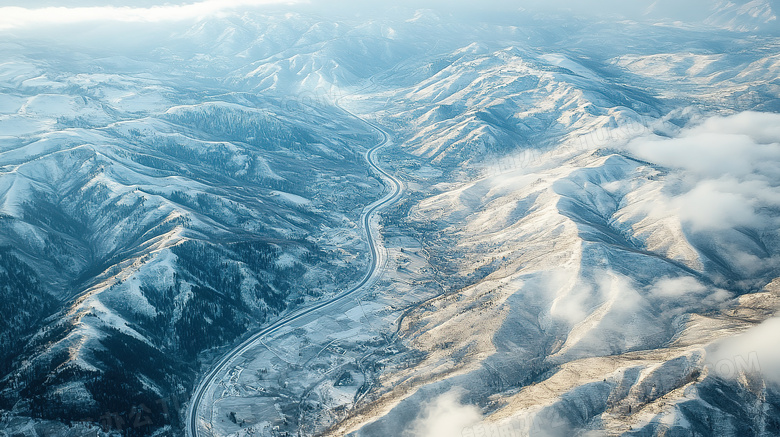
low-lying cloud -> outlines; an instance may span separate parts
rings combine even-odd
[[[739,335],[718,342],[708,348],[707,361],[711,372],[715,372],[716,376],[729,379],[738,377],[742,374],[760,374],[772,382],[780,383],[780,350],[777,346],[777,335],[780,330],[780,318],[771,318]]]
[[[474,406],[461,404],[461,399],[463,394],[462,390],[455,388],[426,404],[419,416],[404,433],[404,437],[446,437],[461,436],[464,430],[480,422],[482,416],[478,408]]]
[[[767,164],[780,162],[780,114],[752,112],[745,112],[732,116],[711,118],[697,126],[683,130],[678,137],[672,139],[660,137],[645,137],[634,140],[628,146],[629,150],[638,156],[648,161],[670,167],[681,168],[698,174],[704,177],[720,177],[726,175],[743,178],[751,175],[767,173],[771,176],[780,176],[780,170],[776,166]]]
[[[693,277],[687,276],[679,277],[664,277],[655,282],[649,289],[649,297],[657,301],[662,301],[667,303],[666,307],[679,308],[676,310],[666,309],[671,313],[676,314],[682,311],[686,311],[692,308],[706,309],[715,308],[721,305],[733,296],[730,293],[723,289],[706,286]]]
[[[677,210],[679,217],[696,231],[718,230],[741,227],[761,228],[774,227],[777,223],[777,216],[770,211],[780,208],[780,192],[777,188],[780,183],[780,114],[746,112],[728,117],[714,117],[695,127],[686,129],[676,138],[644,137],[633,140],[626,146],[629,152],[638,158],[679,171],[680,184],[671,193],[671,205]]]

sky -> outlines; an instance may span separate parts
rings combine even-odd
[[[308,9],[321,13],[328,11],[371,13],[379,13],[390,4],[395,8],[401,6],[415,9],[430,8],[448,12],[513,12],[520,11],[563,12],[614,17],[623,16],[634,19],[703,20],[716,2],[708,0],[687,0],[683,2],[668,0],[637,0],[629,2],[614,0],[524,0],[519,1],[499,0],[484,0],[480,2],[456,2],[440,0],[399,0],[391,3],[363,2],[355,0],[206,0],[185,2],[152,0],[76,0],[65,2],[50,0],[0,0],[0,29],[19,27],[33,24],[68,23],[99,20],[111,20],[133,22],[159,22],[195,19],[243,8]],[[777,0],[759,0],[770,2]]]
[[[21,7],[3,2],[0,8],[0,29],[11,29],[33,25],[62,24],[96,21],[145,22],[157,22],[193,20],[246,7],[267,7],[273,5],[291,5],[301,2],[298,0],[208,0],[185,4],[170,4],[156,5],[151,2],[141,2],[132,6],[124,6],[117,2],[104,2],[100,5],[88,1],[76,2],[69,2],[67,6],[50,6],[50,2],[45,0],[38,2],[30,2]]]

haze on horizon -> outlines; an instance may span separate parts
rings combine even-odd
[[[457,15],[477,13],[480,19],[496,13],[503,14],[521,12],[574,14],[620,18],[694,22],[704,20],[719,2],[700,0],[677,2],[669,0],[642,0],[628,3],[615,0],[585,0],[581,1],[563,0],[526,0],[519,2],[504,0],[488,0],[479,4],[458,4],[441,0],[426,0],[422,2],[409,0],[384,4],[366,3],[353,0],[210,0],[183,2],[108,0],[76,0],[65,3],[52,0],[21,1],[17,0],[0,1],[0,29],[11,29],[33,25],[98,21],[143,22],[165,22],[198,19],[216,14],[247,9],[263,9],[276,12],[280,10],[307,11],[323,14],[384,16],[400,9],[432,9],[443,13]],[[777,8],[775,0],[768,0],[773,8]]]

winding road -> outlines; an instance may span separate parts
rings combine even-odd
[[[203,378],[195,390],[187,411],[186,429],[188,437],[199,437],[199,411],[202,403],[210,387],[221,373],[230,366],[234,359],[253,347],[265,336],[273,333],[303,317],[324,309],[354,294],[373,282],[380,273],[383,262],[384,253],[378,249],[377,235],[372,231],[371,222],[377,212],[398,200],[402,192],[402,183],[378,166],[376,162],[376,152],[389,143],[389,135],[378,126],[363,119],[344,109],[344,111],[367,124],[380,133],[382,137],[378,144],[365,153],[365,158],[370,167],[374,169],[391,189],[389,193],[365,208],[361,216],[361,222],[365,232],[371,255],[371,259],[368,270],[363,279],[351,288],[326,301],[320,302],[310,307],[301,309],[288,315],[254,334],[220,359]]]

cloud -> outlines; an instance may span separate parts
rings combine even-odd
[[[670,204],[677,210],[680,218],[691,226],[694,231],[719,230],[740,227],[767,228],[777,225],[777,218],[769,211],[780,207],[780,192],[777,188],[780,183],[780,114],[748,112],[726,117],[713,117],[694,127],[685,129],[676,138],[642,137],[629,142],[626,148],[631,154],[643,160],[672,169],[683,182],[679,187],[672,187]]]
[[[481,421],[482,416],[478,408],[474,406],[461,404],[462,390],[455,388],[424,405],[421,413],[404,433],[405,437],[445,437],[460,436],[464,429],[474,426]]]
[[[780,330],[780,318],[771,318],[739,335],[727,338],[709,347],[707,351],[707,361],[710,372],[720,377],[728,379],[736,378],[745,373],[759,373],[768,379],[776,383],[780,382],[780,350],[777,346],[777,334]]]
[[[654,284],[651,290],[651,293],[657,296],[667,298],[678,298],[687,296],[691,294],[698,295],[703,293],[707,290],[705,286],[692,277],[667,278],[669,277],[661,279]]]
[[[702,180],[690,191],[674,199],[672,203],[679,211],[680,218],[693,225],[694,230],[723,229],[745,226],[755,227],[761,225],[761,219],[755,211],[757,200],[737,192],[733,188],[739,188],[739,183],[732,179]]]
[[[775,162],[780,161],[780,130],[772,125],[780,123],[780,114],[772,114],[747,112],[732,117],[718,117],[709,119],[699,126],[682,131],[679,137],[670,139],[659,137],[641,137],[630,142],[628,148],[633,154],[645,160],[668,167],[679,168],[694,172],[701,176],[716,177],[727,175],[742,177],[766,170],[774,173],[776,168],[765,166],[766,161]]]
[[[726,301],[731,297],[731,293],[719,288],[710,288],[701,283],[695,278],[687,276],[680,277],[664,277],[655,282],[650,288],[650,295],[654,298],[661,299],[678,306],[688,305],[708,307],[714,307],[721,304]]]
[[[775,143],[780,142],[780,124],[777,123],[780,118],[780,114],[747,111],[735,115],[724,117],[713,117],[707,120],[699,126],[695,127],[690,130],[691,133],[704,132],[714,132],[724,134],[748,134],[759,143]]]
[[[597,269],[593,273],[593,278],[584,278],[572,275],[576,272],[559,273],[548,283],[549,293],[556,295],[550,307],[550,315],[553,320],[572,326],[581,323],[597,314],[600,321],[614,317],[619,317],[626,314],[633,314],[641,304],[641,297],[636,291],[630,279],[613,271]],[[600,330],[608,324],[597,324]]]
[[[200,19],[211,15],[244,7],[252,7],[274,5],[288,5],[304,3],[304,0],[206,0],[200,2],[176,5],[166,5],[146,7],[118,6],[70,7],[50,7],[36,8],[14,7],[0,7],[0,30],[36,26],[43,26],[61,24],[71,24],[85,22],[104,22],[108,21],[125,22],[147,22],[152,23]]]
[[[578,281],[574,271],[570,271],[556,270],[548,277],[545,286],[545,290],[549,296],[553,298],[550,308],[550,317],[557,322],[562,322],[569,326],[573,326],[586,318],[594,305],[592,301],[596,300],[599,293],[592,284]]]

